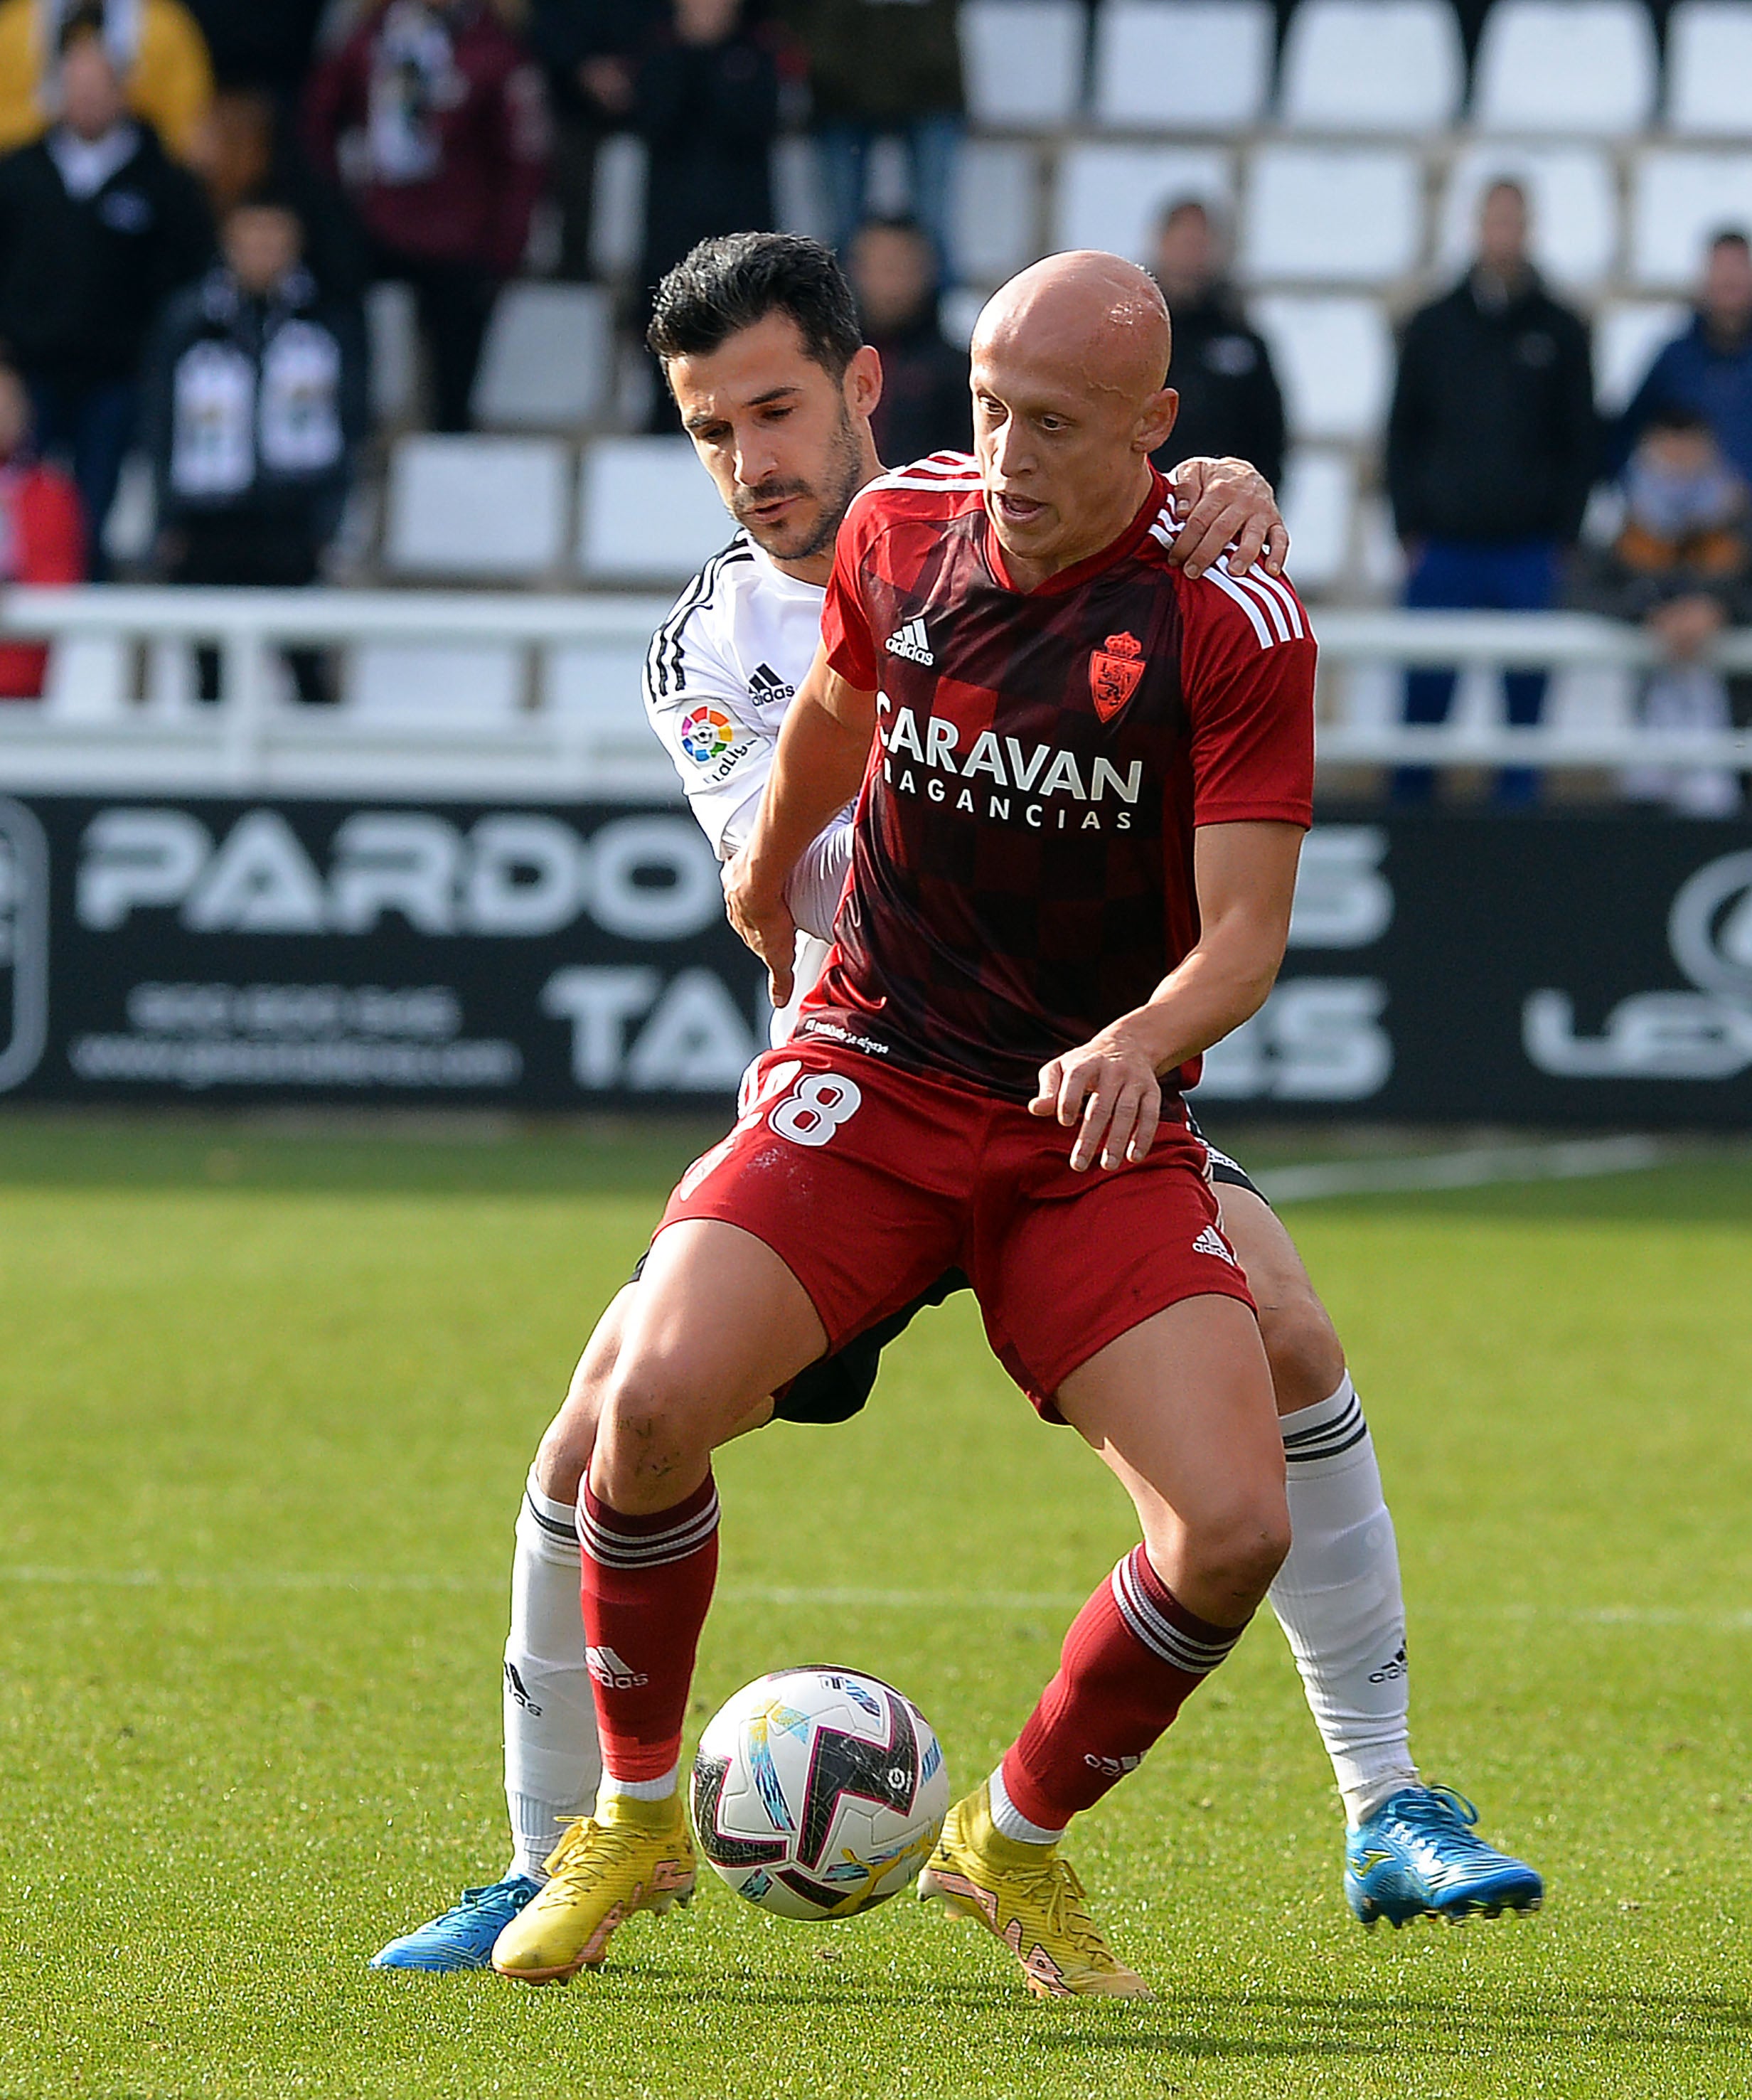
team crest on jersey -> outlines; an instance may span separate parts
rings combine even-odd
[[[681,725],[681,743],[687,755],[695,764],[706,765],[727,750],[735,739],[735,727],[729,717],[717,708],[702,705],[686,716]]]
[[[1103,649],[1092,651],[1089,672],[1092,695],[1097,714],[1102,722],[1109,721],[1132,699],[1145,668],[1141,643],[1128,632],[1107,637]]]

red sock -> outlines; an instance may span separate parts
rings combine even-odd
[[[1045,1830],[1060,1829],[1132,1771],[1172,1723],[1188,1695],[1229,1654],[1244,1629],[1216,1626],[1188,1611],[1161,1581],[1141,1546],[1123,1560],[1085,1605],[1066,1636],[1059,1670],[1001,1765],[1004,1789],[1022,1816]]]
[[[710,1473],[699,1488],[679,1506],[651,1516],[624,1516],[583,1488],[580,1507],[581,1603],[605,1779],[634,1783],[659,1781],[675,1770],[699,1633],[713,1595],[717,1564],[719,1503]]]

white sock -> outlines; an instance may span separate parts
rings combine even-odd
[[[580,1556],[574,1508],[542,1493],[532,1470],[516,1525],[510,1625],[504,1657],[505,1782],[514,1849],[512,1870],[545,1881],[545,1864],[566,1823],[591,1812],[601,1772],[594,1707],[586,1659],[580,1591]]]
[[[647,1801],[664,1800],[672,1797],[677,1792],[679,1765],[664,1776],[654,1780],[637,1781],[616,1779],[605,1773],[601,1781],[598,1798],[622,1798]]]
[[[1001,1767],[993,1771],[988,1782],[991,1812],[994,1827],[1000,1833],[1013,1840],[1040,1845],[1054,1844],[1066,1834],[1064,1829],[1047,1829],[1026,1819],[1014,1805],[1004,1785]]]
[[[1353,1828],[1401,1788],[1421,1783],[1410,1751],[1405,1616],[1395,1537],[1367,1425],[1348,1373],[1329,1399],[1280,1418],[1286,1452],[1292,1547],[1269,1591],[1270,1601],[1288,1639]]]

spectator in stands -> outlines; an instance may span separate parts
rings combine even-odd
[[[60,73],[64,114],[45,137],[0,161],[0,338],[31,391],[38,439],[46,456],[67,457],[80,493],[93,574],[102,575],[101,536],[135,425],[141,350],[154,317],[169,293],[199,276],[212,254],[211,224],[196,179],[168,158],[149,126],[126,115],[119,80],[106,46],[93,27],[77,21],[68,30]]]
[[[1404,333],[1387,438],[1386,474],[1396,524],[1409,564],[1405,603],[1419,608],[1539,611],[1556,602],[1562,553],[1575,543],[1600,456],[1587,326],[1549,294],[1527,258],[1527,201],[1519,184],[1499,180],[1483,196],[1476,261],[1454,290],[1414,315]],[[1434,725],[1448,718],[1457,678],[1454,671],[1423,669],[1407,676],[1405,706],[1407,722]],[[1518,726],[1538,723],[1543,710],[1546,674],[1519,669],[1504,674],[1508,721]],[[1503,773],[1496,791],[1499,807],[1525,807],[1538,799],[1538,774],[1528,768]],[[1435,785],[1428,768],[1401,768],[1395,779],[1397,800],[1426,803]]]
[[[859,306],[865,339],[879,351],[882,364],[883,391],[871,423],[879,458],[897,465],[942,450],[971,452],[973,439],[969,355],[946,339],[939,323],[936,258],[932,244],[916,220],[894,218],[871,220],[854,237],[849,269]]]
[[[170,302],[152,341],[142,424],[156,483],[165,574],[179,585],[302,586],[313,583],[340,518],[357,450],[369,431],[365,345],[357,312],[349,303],[325,298],[301,260],[302,229],[294,210],[271,192],[237,203],[223,222],[221,263]],[[330,697],[315,651],[293,650],[288,655],[300,699],[309,704]],[[201,698],[218,696],[217,652],[200,651]]]
[[[546,164],[548,129],[542,77],[521,42],[480,0],[384,0],[312,76],[306,105],[308,142],[321,170],[340,177],[352,193],[373,245],[375,274],[412,286],[430,363],[435,426],[444,432],[465,430],[484,334],[499,285],[519,269]]]
[[[99,36],[109,53],[131,112],[152,126],[165,147],[179,159],[189,157],[214,93],[210,57],[200,28],[182,0],[0,0],[0,152],[10,151],[37,138],[65,111],[60,60],[69,31],[77,27]]]
[[[1661,351],[1613,432],[1612,466],[1622,471],[1642,435],[1660,412],[1675,406],[1692,409],[1706,419],[1722,450],[1748,482],[1752,483],[1752,254],[1745,232],[1723,230],[1709,245],[1695,315],[1684,333]]]
[[[936,245],[940,281],[954,281],[952,194],[965,110],[958,26],[959,0],[789,0],[785,10],[804,46],[809,65],[819,154],[836,246],[844,255],[869,212],[867,183],[871,148],[880,135],[896,137],[906,150],[911,170],[912,213]]]
[[[640,280],[647,302],[662,277],[704,238],[770,227],[773,216],[771,157],[779,124],[779,79],[774,53],[768,38],[744,24],[743,0],[674,0],[638,64],[633,118],[649,148]],[[679,425],[672,396],[659,377],[649,426],[655,432],[673,431]]]
[[[368,260],[355,214],[339,188],[312,169],[285,109],[263,88],[223,88],[217,96],[202,132],[193,165],[204,183],[215,219],[222,220],[242,199],[271,188],[294,210],[303,230],[303,262],[324,292],[335,298],[360,302],[369,280]]]
[[[0,364],[0,584],[47,585],[79,582],[84,575],[84,537],[77,493],[68,477],[33,457],[29,397],[17,373]],[[38,642],[0,641],[0,700],[40,698],[48,658],[48,649]]]
[[[1642,624],[1657,642],[1663,661],[1647,682],[1639,712],[1646,726],[1667,731],[1719,730],[1752,721],[1752,694],[1744,679],[1728,681],[1706,660],[1708,646],[1725,626],[1752,624],[1752,541],[1747,482],[1723,452],[1700,411],[1671,403],[1652,408],[1623,476],[1624,519],[1611,544],[1581,550],[1569,593],[1573,605]],[[1624,791],[1635,799],[1666,801],[1684,814],[1732,816],[1741,805],[1738,776],[1719,768],[1640,768],[1624,779]]]
[[[1169,205],[1159,218],[1151,269],[1169,306],[1172,329],[1171,382],[1179,392],[1180,408],[1169,443],[1154,457],[1164,472],[1192,456],[1237,457],[1250,461],[1275,487],[1282,478],[1286,436],[1282,401],[1267,345],[1249,323],[1226,275],[1226,242],[1204,201],[1186,198]]]
[[[529,28],[531,42],[545,69],[554,125],[549,188],[559,213],[559,240],[555,275],[566,280],[586,281],[594,275],[591,245],[596,161],[605,138],[632,125],[638,59],[663,18],[660,0],[532,0]]]

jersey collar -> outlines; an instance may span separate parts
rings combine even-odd
[[[1165,477],[1152,465],[1150,488],[1137,513],[1118,537],[1095,554],[1046,579],[1030,592],[1022,592],[1008,574],[1001,548],[982,500],[984,520],[984,550],[987,565],[998,584],[1020,596],[1048,597],[1073,591],[1097,575],[1135,554],[1169,500],[1169,488]]]

